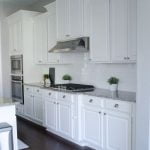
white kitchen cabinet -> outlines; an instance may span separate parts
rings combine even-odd
[[[112,62],[131,62],[136,60],[136,1],[134,0],[111,0],[110,3],[110,42],[111,54],[111,58]]]
[[[42,92],[40,88],[38,88],[30,86],[24,86],[24,112],[25,116],[30,118],[41,123],[43,122],[43,118],[44,104],[42,98]]]
[[[8,29],[9,27],[9,47],[10,55],[13,55],[22,54],[22,23],[21,21],[17,21],[14,23],[9,24]]]
[[[104,119],[105,120],[104,123],[105,133],[104,131],[105,143],[105,149],[110,150],[131,150],[131,120],[131,116],[121,113],[108,111],[103,115],[105,116]]]
[[[25,116],[30,117],[28,118],[33,118],[34,112],[34,106],[33,108],[34,102],[33,95],[30,93],[25,93],[24,96],[24,112]]]
[[[60,41],[75,38],[82,36],[83,36],[83,0],[75,0],[77,1],[71,0],[56,0],[56,7],[57,27],[57,40]]]
[[[72,111],[71,107],[72,109],[71,105],[66,102],[62,102],[60,101],[57,103],[58,107],[58,112],[57,110],[58,114],[58,132],[59,132],[63,135],[70,137],[72,137],[72,133],[73,131],[72,126],[73,128],[72,121]]]
[[[56,131],[57,125],[56,127],[57,123],[56,125],[57,121],[56,123],[57,119],[57,109],[56,111],[57,106],[55,101],[57,101],[55,99],[45,98],[45,126],[50,129],[54,131]]]
[[[85,145],[90,146],[98,150],[131,150],[132,143],[130,142],[133,140],[132,135],[132,112],[133,105],[131,103],[119,101],[103,99],[104,98],[98,98],[90,96],[84,96],[82,97],[81,116],[81,127],[82,136],[81,140]]]
[[[101,148],[103,148],[103,116],[101,110],[92,108],[93,107],[84,106],[82,109],[82,130],[83,140],[91,144],[93,144]]]
[[[43,108],[43,104],[42,97],[41,97],[34,95],[34,106],[33,104],[34,112],[34,119],[41,122],[43,121],[43,110],[44,112]]]
[[[46,63],[46,59],[47,55],[46,55],[48,50],[47,47],[47,17],[45,15],[41,15],[34,18],[34,59],[36,64],[42,64]]]
[[[108,62],[110,61],[110,57],[109,40],[109,0],[85,0],[85,5],[84,3],[85,10],[84,26],[85,34],[86,32],[87,36],[90,36],[90,60],[96,62]]]

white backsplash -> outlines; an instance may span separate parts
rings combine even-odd
[[[109,85],[108,85],[107,81],[109,77],[114,76],[118,77],[120,79],[119,86],[119,90],[130,91],[136,92],[136,64],[101,64],[83,63],[85,64],[80,63],[82,64],[64,65],[60,65],[46,66],[42,67],[43,69],[43,74],[48,72],[49,67],[55,67],[56,71],[55,73],[56,75],[56,83],[63,83],[62,78],[63,75],[65,74],[69,74],[71,75],[73,79],[72,82],[75,83],[91,84],[99,88],[109,89]]]

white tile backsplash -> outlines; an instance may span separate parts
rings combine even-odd
[[[109,77],[114,76],[118,77],[120,79],[119,86],[119,90],[132,91],[136,92],[136,64],[104,64],[80,63],[81,64],[63,65],[43,66],[43,73],[48,73],[49,66],[50,67],[55,67],[56,69],[56,83],[63,83],[62,78],[63,75],[66,74],[66,73],[71,75],[73,79],[72,82],[76,83],[91,84],[99,88],[102,88],[109,89],[109,85],[108,85],[107,81]]]

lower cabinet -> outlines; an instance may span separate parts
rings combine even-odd
[[[105,114],[104,118],[105,122],[104,120],[105,139],[105,149],[110,150],[131,150],[131,118],[130,116],[123,113],[122,113],[107,111]]]
[[[27,88],[25,85],[24,102],[24,115],[27,117],[29,117],[29,119],[34,119],[34,120],[39,122],[42,123],[43,121],[43,104],[42,95],[38,94],[40,91],[40,89],[38,89],[30,86],[30,87],[28,86]],[[36,95],[35,91],[34,93],[35,89],[37,89],[37,93],[38,92]]]
[[[70,102],[68,104],[68,101],[65,101],[65,97],[63,102],[63,100],[59,100],[54,98],[50,98],[52,97],[50,96],[46,98],[45,99],[45,95],[44,97],[45,117],[45,125],[48,129],[49,130],[55,133],[56,133],[61,136],[68,138],[72,138],[73,127],[72,120],[72,104]]]
[[[72,137],[72,126],[73,128],[72,121],[72,114],[71,105],[64,102],[60,102],[60,101],[56,104],[58,104],[58,108],[57,113],[58,111],[58,132],[60,132],[60,133],[69,137]]]
[[[56,123],[57,119],[56,121],[57,116],[57,112],[56,107],[57,109],[55,99],[45,98],[45,125],[46,127],[55,131],[56,129],[56,125],[57,121]]]
[[[100,106],[98,106],[98,101],[95,100],[90,98],[87,102],[87,104],[84,100],[82,105],[81,112],[81,127],[82,143],[97,150],[131,150],[132,143],[130,142],[134,139],[132,139],[132,115],[131,113],[132,109],[130,109],[132,104],[124,103],[120,102],[118,103],[114,101],[113,103],[115,104],[111,105],[112,103],[111,99],[109,102],[109,99],[106,106],[105,103]],[[112,108],[109,107],[112,106]]]
[[[84,141],[95,145],[101,148],[103,148],[103,119],[102,112],[100,110],[92,108],[93,107],[83,107],[82,110],[82,128],[81,132],[82,130],[82,136],[84,137],[82,137]]]

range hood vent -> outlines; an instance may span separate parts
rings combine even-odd
[[[51,49],[48,51],[52,53],[52,52],[55,53],[75,52],[88,52],[89,50],[89,37],[83,37],[75,39],[74,39],[67,41],[63,41],[57,42],[55,46]]]

